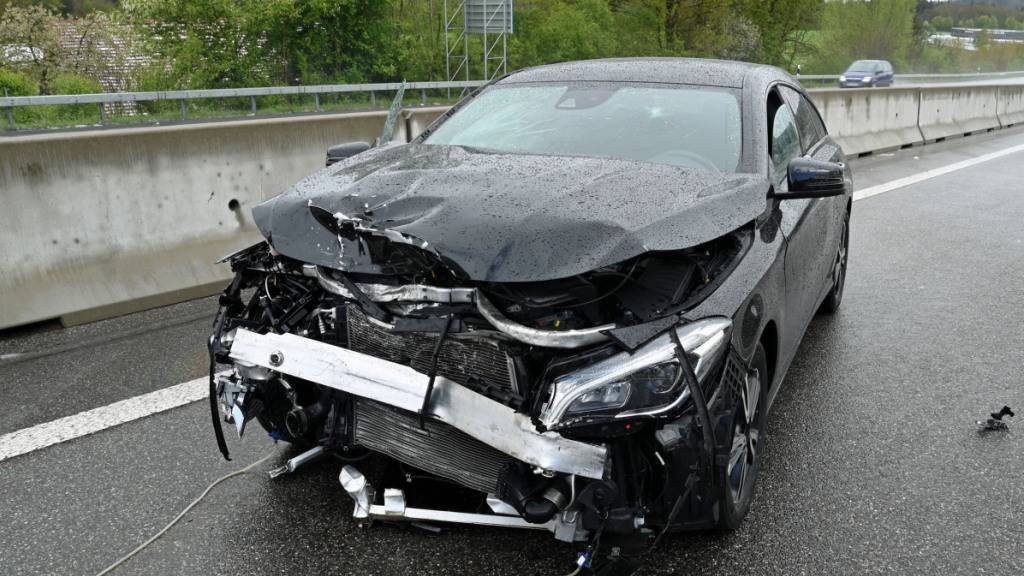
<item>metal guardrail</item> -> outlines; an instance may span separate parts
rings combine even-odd
[[[372,84],[327,85],[242,88],[168,91],[103,93],[99,94],[0,97],[0,107],[19,107],[24,106],[97,103],[98,104],[155,101],[169,101],[180,100],[270,96],[277,95],[312,95],[346,93],[368,93],[399,90],[403,83],[378,83]],[[416,91],[473,88],[483,85],[485,81],[425,82],[405,83],[406,90]]]
[[[99,124],[104,125],[106,118],[106,106],[112,104],[166,101],[178,101],[181,120],[187,120],[187,101],[201,99],[250,98],[252,114],[257,112],[257,97],[299,95],[311,95],[314,99],[314,112],[321,112],[320,95],[363,93],[369,94],[371,105],[376,104],[375,92],[397,91],[403,83],[375,83],[368,84],[324,85],[161,91],[104,93],[94,94],[0,97],[0,108],[5,109],[8,129],[15,130],[14,108],[35,106],[97,104],[99,111]],[[404,83],[407,91],[420,91],[422,104],[426,104],[428,90],[463,90],[481,86],[487,82],[480,81],[449,81]],[[1024,76],[1024,71],[1006,72],[951,74],[901,74],[896,77],[917,79],[990,78]],[[840,75],[798,75],[798,79],[808,81],[836,81]]]
[[[376,83],[370,84],[321,85],[190,90],[104,93],[92,94],[0,97],[0,107],[5,109],[9,128],[13,130],[15,126],[13,108],[34,106],[98,104],[100,124],[104,124],[106,113],[105,105],[114,104],[165,101],[178,101],[182,121],[187,119],[187,101],[201,99],[250,98],[252,113],[257,111],[256,97],[299,95],[312,95],[314,99],[314,111],[321,112],[320,95],[363,93],[369,94],[371,103],[375,103],[375,93],[397,91],[403,83]],[[405,91],[420,91],[422,104],[426,104],[428,90],[462,90],[482,86],[486,81],[419,82],[404,83]]]

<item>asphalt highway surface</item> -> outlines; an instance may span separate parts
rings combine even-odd
[[[738,532],[671,536],[649,560],[642,574],[1011,574],[1024,573],[1024,275],[1024,154],[1023,150],[854,202],[850,262],[844,303],[837,316],[813,320],[770,414],[765,458],[751,514]],[[215,448],[205,399],[0,461],[0,574],[96,574],[159,530],[216,478],[272,453],[272,460],[222,484],[163,537],[116,570],[113,574],[361,574],[561,575],[573,570],[574,552],[545,533],[454,526],[437,535],[383,524],[360,530],[350,518],[353,505],[336,480],[341,463],[329,458],[272,481],[265,472],[295,453],[252,427],[241,441],[228,434],[234,461],[224,462]],[[41,325],[0,333],[0,454],[7,434],[202,377],[206,368],[205,342],[216,301],[205,299],[73,328]],[[1010,129],[853,161],[855,184],[861,190],[1024,144],[1024,129]],[[1021,413],[1005,432],[979,433],[974,422],[1007,404]]]

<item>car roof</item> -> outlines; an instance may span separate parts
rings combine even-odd
[[[533,67],[512,73],[500,80],[498,84],[510,84],[536,82],[579,81],[643,82],[715,86],[741,88],[747,75],[757,72],[775,71],[784,74],[781,70],[765,65],[731,61],[689,58],[622,58],[579,61]]]

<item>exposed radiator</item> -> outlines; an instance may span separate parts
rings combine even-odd
[[[415,414],[397,409],[375,401],[359,398],[355,405],[355,441],[365,447],[387,455],[403,463],[437,475],[482,492],[495,493],[500,470],[514,459],[446,424],[429,420],[425,422],[425,429],[420,429],[418,419]]]
[[[514,371],[509,356],[499,348],[498,343],[479,339],[463,340],[447,338],[438,357],[437,374],[479,392],[483,388],[492,388],[505,392],[517,392],[514,383]],[[350,349],[411,367],[422,373],[428,373],[433,352],[439,335],[423,333],[391,333],[368,320],[365,314],[355,306],[349,306],[347,311],[348,345]]]

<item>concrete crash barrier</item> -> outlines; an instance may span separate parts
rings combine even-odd
[[[410,109],[403,112],[403,116],[406,121],[406,132],[411,140],[421,133],[440,116],[450,109],[446,106],[433,107]]]
[[[924,138],[918,127],[918,110],[919,90],[915,88],[867,89],[832,89],[811,91],[812,98],[819,109],[830,133],[848,155],[898,148],[903,146],[923,143]]]
[[[326,147],[351,140],[375,141],[383,127],[387,111],[370,112],[37,135],[0,138],[0,189],[3,199],[0,226],[0,329],[61,316],[68,324],[215,293],[230,279],[230,269],[214,263],[219,257],[258,241],[260,237],[251,220],[250,209],[324,166]],[[406,140],[406,123],[399,122],[394,139]]]
[[[998,91],[997,116],[1002,127],[1008,127],[1019,123],[1024,122],[1024,85],[1016,86],[1001,86]]]
[[[917,88],[920,92],[920,110],[918,118],[918,125],[926,141],[933,141],[937,139],[963,135],[982,130],[1000,128],[1001,124],[997,112],[997,105],[1000,86],[961,86],[951,85]]]

